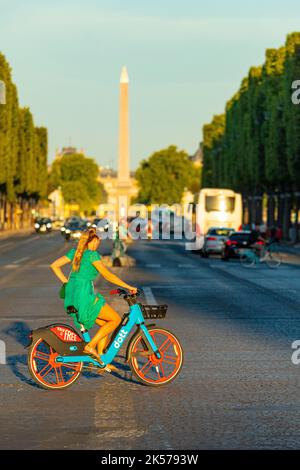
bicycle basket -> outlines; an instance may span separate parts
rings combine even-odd
[[[142,312],[145,319],[156,319],[165,318],[168,306],[166,305],[141,305]]]

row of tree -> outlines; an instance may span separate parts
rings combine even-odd
[[[214,117],[211,123],[203,127],[203,151],[204,163],[202,183],[206,187],[229,187],[243,194],[245,211],[244,216],[245,222],[262,223],[264,201],[266,201],[269,226],[276,225],[282,228],[287,238],[291,222],[291,212],[293,208],[296,215],[296,224],[298,228],[298,214],[300,207],[300,107],[292,98],[294,83],[300,79],[300,33],[293,33],[287,36],[285,46],[267,50],[265,63],[260,67],[251,67],[247,77],[243,79],[239,90],[226,104],[225,113]]]
[[[0,230],[7,228],[16,228],[28,226],[31,222],[32,210],[37,207],[38,201],[47,197],[47,130],[43,127],[35,127],[33,117],[29,109],[20,107],[18,99],[17,89],[12,80],[10,67],[4,55],[0,52],[0,79],[4,82],[6,90],[6,104],[0,105]]]

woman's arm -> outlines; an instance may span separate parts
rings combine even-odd
[[[64,274],[61,269],[61,267],[71,262],[69,258],[66,256],[62,256],[53,262],[50,266],[54,273],[61,282],[64,283],[68,282],[68,280]]]
[[[110,282],[124,288],[129,290],[134,293],[137,291],[137,288],[131,286],[124,282],[119,278],[108,270],[105,266],[102,261],[95,261],[93,264],[95,267],[104,278]]]

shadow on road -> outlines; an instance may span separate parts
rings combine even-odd
[[[37,384],[30,378],[27,366],[27,354],[18,354],[7,357],[7,363],[11,370],[18,379],[23,382],[29,385],[39,388]],[[19,322],[12,323],[5,331],[3,332],[12,338],[18,343],[25,347],[29,344],[29,340],[28,336],[31,331],[31,328],[24,322]]]
[[[24,347],[28,345],[29,341],[29,335],[31,331],[31,329],[26,323],[21,321],[18,321],[13,323],[3,332],[12,338],[18,343],[22,345]]]

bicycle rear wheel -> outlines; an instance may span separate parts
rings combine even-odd
[[[280,253],[268,251],[268,252],[265,256],[265,261],[268,267],[272,268],[276,268],[280,266],[282,262],[282,257]]]
[[[31,375],[35,382],[44,388],[50,390],[59,390],[67,388],[75,382],[79,377],[82,370],[82,363],[74,363],[66,364],[56,363],[55,359],[59,354],[41,338],[38,338],[31,346],[28,353],[28,367]]]
[[[249,251],[250,252],[245,252],[240,255],[240,261],[241,265],[247,268],[252,267],[255,265],[255,254]]]
[[[154,354],[147,356],[147,347],[141,332],[133,339],[129,349],[130,365],[132,371],[139,381],[148,386],[160,386],[168,384],[176,378],[180,371],[183,363],[183,351],[180,343],[174,334],[164,329],[156,327],[150,327],[148,330],[159,350],[161,357],[159,360]]]

